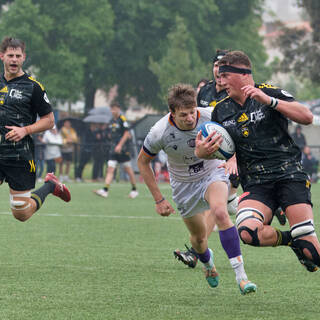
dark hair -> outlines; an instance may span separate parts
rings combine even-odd
[[[5,53],[8,48],[21,48],[21,51],[24,52],[25,52],[25,43],[21,40],[15,38],[9,37],[5,37],[2,41],[0,47],[0,52]]]
[[[216,50],[216,54],[213,58],[212,62],[215,63],[217,61],[218,61],[225,55],[229,52],[231,51],[229,49],[221,50],[223,49],[218,49]]]
[[[219,66],[224,65],[243,65],[251,69],[252,64],[249,58],[244,52],[240,51],[230,51],[222,57],[219,61]]]
[[[196,95],[197,95],[195,90],[190,84],[186,84],[180,83],[171,87],[168,92],[168,103],[169,111],[174,113],[176,110],[183,107],[190,108],[196,107]]]
[[[204,83],[205,85],[210,81],[208,79],[204,78],[200,79],[197,83],[196,88],[198,88],[201,83]]]
[[[120,103],[118,101],[114,101],[110,104],[110,108],[112,108],[116,107],[121,109]]]

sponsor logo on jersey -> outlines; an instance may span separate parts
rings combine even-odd
[[[204,100],[200,100],[200,104],[203,106],[207,106],[210,104],[208,102]]]
[[[249,129],[247,127],[243,127],[241,128],[242,134],[244,137],[248,137],[249,135]]]
[[[293,96],[288,92],[284,90],[281,90],[281,93],[285,96],[291,98],[293,98]]]
[[[226,121],[225,121],[221,124],[225,127],[227,127],[236,125],[236,121],[234,120],[228,120]]]
[[[6,85],[5,87],[3,87],[0,91],[0,93],[8,93],[8,89]]]
[[[187,141],[187,145],[192,148],[196,147],[195,146],[195,139],[194,138]]]
[[[190,165],[195,163],[198,159],[196,156],[190,156],[190,157],[185,155],[184,157],[183,155],[183,159],[184,163]]]
[[[20,91],[16,89],[11,89],[9,95],[11,98],[20,99],[22,99],[22,91]]]
[[[244,113],[238,118],[237,122],[244,122],[248,120],[249,120],[248,116]]]
[[[250,113],[250,122],[251,122],[255,123],[260,121],[265,118],[265,114],[261,111],[261,109],[255,111]]]
[[[48,98],[46,93],[44,93],[44,99],[49,105],[50,102]]]

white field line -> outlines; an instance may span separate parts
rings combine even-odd
[[[105,215],[84,214],[70,214],[50,213],[38,213],[39,216],[54,217],[71,217],[88,218],[92,218],[113,219],[135,219],[150,220],[157,219],[157,220],[161,219],[165,219],[165,217],[161,217],[154,213],[154,216],[125,216],[111,215],[113,216]],[[171,220],[177,220],[181,221],[181,218],[178,216],[172,216],[168,218]],[[0,212],[0,215],[12,215],[12,213],[10,212]]]

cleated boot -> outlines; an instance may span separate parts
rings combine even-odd
[[[239,284],[240,293],[243,295],[250,294],[248,293],[256,292],[257,290],[257,286],[255,284],[248,280],[241,280],[241,282]]]
[[[198,259],[196,254],[193,248],[189,248],[186,244],[185,246],[187,249],[187,251],[181,251],[178,249],[176,249],[173,253],[175,257],[176,258],[180,261],[184,263],[186,265],[191,268],[195,268],[197,264]]]
[[[108,191],[106,191],[102,188],[103,189],[93,190],[93,191],[95,194],[104,198],[107,198],[108,196]]]
[[[283,212],[281,207],[279,207],[274,213],[274,214],[277,218],[280,224],[281,225],[285,225],[286,223],[286,217],[284,212]]]
[[[219,275],[216,270],[215,266],[213,265],[214,266],[210,269],[208,269],[205,267],[203,268],[205,275],[205,277],[210,287],[214,288],[218,286],[219,282]],[[211,249],[209,249],[210,251],[211,258],[213,259],[213,253]]]
[[[47,173],[46,177],[45,178],[45,182],[47,182],[51,183],[55,185],[55,190],[54,188],[53,194],[61,199],[66,202],[68,202],[71,200],[71,196],[70,192],[66,186],[60,182],[56,176],[52,173]]]

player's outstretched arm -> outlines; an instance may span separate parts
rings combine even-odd
[[[168,216],[171,214],[175,213],[175,211],[169,202],[165,199],[160,190],[157,184],[153,171],[151,167],[151,158],[146,155],[142,148],[139,154],[137,163],[141,176],[143,177],[144,181],[152,195],[154,199],[156,207],[156,211],[159,215],[164,216]]]

